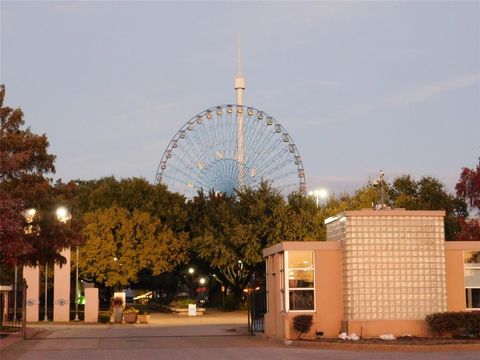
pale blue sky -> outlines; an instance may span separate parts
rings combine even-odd
[[[1,82],[7,86],[7,105],[21,107],[33,131],[49,135],[51,153],[57,154],[57,176],[64,180],[97,178],[110,175],[121,177],[141,176],[153,182],[158,163],[171,137],[192,116],[212,106],[234,102],[233,84],[235,75],[236,33],[242,32],[242,69],[246,79],[246,103],[273,115],[291,134],[303,157],[308,189],[324,186],[335,192],[350,191],[361,186],[383,169],[388,180],[401,174],[438,176],[452,190],[463,166],[475,167],[480,151],[480,6],[478,2],[160,2],[1,2]]]

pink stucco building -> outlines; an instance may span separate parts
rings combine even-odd
[[[383,334],[428,336],[429,330],[424,320],[426,315],[436,312],[469,310],[480,309],[480,242],[444,242],[444,211],[409,211],[402,209],[348,211],[326,221],[327,231],[327,241],[285,242],[266,248],[263,252],[267,265],[267,312],[265,316],[265,334],[270,337],[289,339],[297,338],[297,334],[293,328],[293,317],[299,314],[313,314],[314,325],[307,337],[313,338],[319,334],[328,337],[335,337],[341,332],[355,333],[367,337],[376,337]]]

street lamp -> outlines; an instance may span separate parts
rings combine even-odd
[[[326,189],[322,188],[309,192],[308,195],[312,197],[315,197],[316,202],[316,206],[318,207],[320,203],[320,199],[324,200],[325,199],[328,197],[328,193]]]
[[[76,275],[75,292],[76,290],[75,297],[75,316],[74,321],[79,321],[78,311],[79,287],[79,270],[78,266],[79,260],[79,248],[77,244],[76,249]]]
[[[194,287],[193,276],[195,272],[195,270],[193,267],[189,267],[188,270],[188,272],[190,276],[188,283],[189,294],[190,298],[193,298],[194,296]]]
[[[71,215],[68,209],[62,206],[56,209],[56,217],[58,222],[64,223],[68,222],[71,218]],[[42,321],[48,321],[47,309],[48,301],[48,261],[46,261],[45,264],[45,296],[44,294],[45,302],[45,309],[44,320]],[[78,280],[77,278],[77,282],[78,284]]]
[[[36,209],[32,208],[31,208],[24,211],[23,210],[23,215],[26,221],[29,225],[24,229],[25,234],[29,234],[33,232],[32,225],[30,225],[33,221],[36,213]],[[14,314],[13,321],[17,321],[17,298],[18,270],[18,266],[17,262],[15,262],[14,273]]]

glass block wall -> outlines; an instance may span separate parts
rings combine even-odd
[[[384,215],[388,211],[383,212],[363,210],[339,219],[327,225],[327,239],[342,241],[344,305],[345,320],[413,319],[424,319],[427,314],[446,310],[446,296],[443,216],[427,216],[415,215],[414,211],[404,211],[405,215]]]

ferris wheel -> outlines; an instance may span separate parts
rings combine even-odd
[[[262,181],[266,181],[285,195],[295,191],[304,194],[306,190],[305,173],[300,154],[291,137],[282,125],[271,116],[263,111],[245,105],[222,105],[205,110],[187,121],[173,137],[164,152],[157,170],[155,182],[166,184],[170,191],[178,192],[189,198],[193,198],[200,189],[233,195],[236,189],[244,187],[256,188]]]

